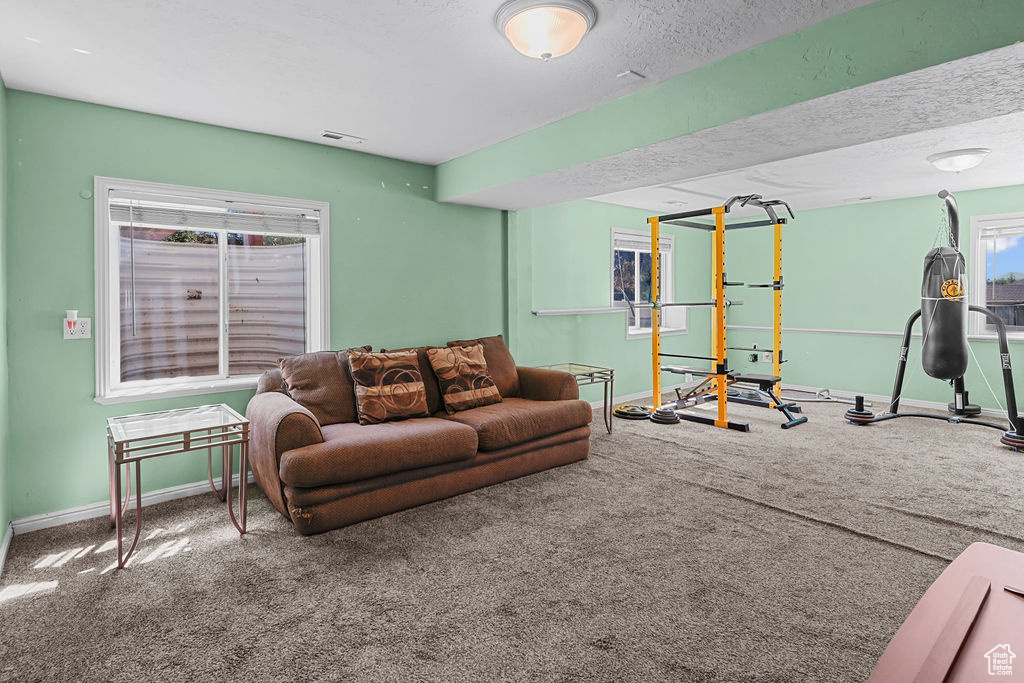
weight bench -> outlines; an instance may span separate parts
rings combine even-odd
[[[735,383],[739,384],[756,385],[759,392],[768,396],[771,402],[766,402],[738,397],[729,398],[736,402],[769,407],[773,407],[783,413],[787,420],[781,426],[784,430],[806,422],[808,417],[804,416],[798,418],[793,415],[794,412],[800,412],[799,406],[795,402],[785,403],[775,393],[774,389],[781,381],[781,377],[754,373],[748,374],[738,374],[734,376]]]
[[[796,417],[794,413],[800,413],[800,407],[795,403],[784,403],[775,392],[775,387],[782,381],[780,377],[754,373],[739,373],[735,371],[728,371],[726,377],[729,385],[737,384],[755,386],[757,392],[767,397],[767,400],[737,396],[729,396],[728,401],[762,407],[772,407],[784,414],[786,421],[780,426],[784,429],[788,429],[808,421],[806,416]],[[706,378],[715,377],[719,374],[709,369],[686,366],[662,366],[662,371],[674,374],[688,374]],[[684,397],[679,389],[676,389],[678,400],[676,405],[678,409],[688,408],[703,402],[699,397],[693,398],[691,393]],[[685,414],[680,414],[680,417],[703,423],[714,423],[703,416],[692,416],[693,419]],[[748,432],[749,428],[746,424],[730,423],[730,427]],[[705,383],[706,380],[693,386],[691,390],[699,388]]]

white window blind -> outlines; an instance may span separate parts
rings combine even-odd
[[[318,211],[309,212],[280,207],[229,202],[213,202],[207,201],[197,204],[195,200],[187,198],[112,192],[109,201],[111,221],[167,226],[175,226],[197,230],[225,230],[231,232],[251,232],[314,236],[320,233],[320,217]]]
[[[617,231],[613,232],[613,248],[641,251],[649,253],[651,248],[651,239],[649,235],[645,237],[641,234],[633,234]],[[671,237],[663,236],[659,238],[659,251],[663,252],[668,251],[673,247],[673,241]]]

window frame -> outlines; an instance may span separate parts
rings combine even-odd
[[[651,238],[651,232],[612,227],[610,237],[609,264],[609,300],[612,308],[621,308],[616,305],[614,276],[616,244],[617,238],[629,240],[644,239],[649,246]],[[675,243],[675,234],[659,234],[659,242],[668,242],[668,257],[660,262],[659,273],[664,281],[665,303],[674,303]],[[654,332],[651,328],[629,326],[628,307],[621,307],[626,312],[626,339],[637,339],[650,338]],[[660,335],[686,334],[688,327],[688,310],[683,309],[682,316],[683,326],[671,327],[661,324]],[[652,252],[649,247],[635,250],[637,254]],[[639,256],[636,257],[636,267],[639,268]],[[664,319],[659,315],[659,323]]]
[[[252,389],[256,388],[259,375],[186,377],[164,378],[124,382],[120,381],[120,273],[119,241],[113,238],[114,232],[109,209],[110,191],[123,191],[143,194],[174,195],[222,206],[224,202],[265,205],[319,212],[319,236],[306,236],[310,256],[307,271],[310,281],[306,294],[306,351],[326,350],[330,345],[330,259],[329,240],[330,226],[329,203],[317,201],[99,176],[94,176],[94,201],[95,333],[95,402],[105,405],[151,399],[178,397]],[[225,367],[227,285],[224,260],[220,259],[220,292],[219,353],[222,371]],[[227,238],[218,232],[218,247]]]
[[[1024,212],[1010,213],[972,216],[970,224],[970,289],[968,296],[970,304],[988,308],[986,290],[987,251],[981,243],[982,231],[1004,228],[1024,231]],[[986,329],[987,318],[979,314],[969,315],[969,325],[968,329],[970,336],[983,339],[998,339],[995,331]],[[1006,331],[1008,341],[1024,341],[1024,331]]]

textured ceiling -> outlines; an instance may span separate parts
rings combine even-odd
[[[649,208],[649,189],[632,196],[624,191],[670,184],[684,188],[687,180],[721,174],[725,196],[757,192],[744,183],[746,170],[773,162],[1024,112],[1024,101],[1020,94],[1020,79],[1024,69],[1024,42],[1018,44],[851,89],[644,147],[460,197],[460,202],[506,209],[518,209],[584,198],[593,198]],[[893,166],[884,192],[844,190],[847,177],[842,165],[827,176],[832,185],[818,187],[820,198],[806,192],[803,198],[816,207],[842,193],[845,198],[864,195],[902,197],[920,194],[911,179],[900,174],[920,161],[920,149],[909,145],[884,158]],[[932,153],[962,146],[984,146],[984,124],[979,124],[960,144],[948,144],[940,134],[929,138]],[[1017,160],[1024,158],[1024,133],[1018,117],[1007,120],[1012,129],[996,131],[1006,145],[1012,141]],[[772,180],[777,186],[773,194],[805,190],[798,179],[780,175]],[[1019,167],[995,185],[1012,184],[1020,175]],[[685,211],[685,205],[673,205],[672,211]]]
[[[756,193],[785,199],[797,210],[801,210],[932,194],[943,188],[954,192],[1024,183],[1024,112],[887,139],[657,186],[624,191],[596,197],[600,201],[645,209],[654,214],[666,214],[715,205],[732,195]],[[939,171],[925,159],[934,152],[985,146],[992,152],[978,167],[958,173]]]
[[[547,63],[518,56],[493,27],[493,15],[502,0],[375,0],[371,2],[287,0],[181,0],[176,2],[99,0],[0,0],[0,73],[11,88],[344,147],[351,145],[322,140],[319,133],[326,128],[368,138],[359,151],[436,164],[519,134],[864,5],[871,0],[776,0],[766,3],[749,0],[592,0],[600,13],[595,28],[574,53]],[[616,74],[632,69],[647,78],[616,78]]]

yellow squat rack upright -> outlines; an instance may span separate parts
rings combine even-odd
[[[788,220],[776,214],[775,207],[782,205],[793,219],[793,212],[783,200],[765,200],[759,195],[733,196],[721,206],[648,218],[651,231],[651,303],[647,305],[652,309],[652,362],[654,407],[658,409],[661,402],[661,372],[696,376],[705,378],[684,393],[677,388],[677,399],[671,409],[680,419],[749,432],[749,424],[729,421],[727,405],[729,401],[777,409],[787,418],[781,428],[787,429],[807,421],[807,417],[795,417],[801,410],[795,403],[783,403],[776,391],[781,382],[781,366],[783,362],[781,317],[783,281],[782,270],[782,229]],[[712,301],[671,303],[658,301],[660,270],[659,241],[661,224],[667,224],[713,231],[712,276]],[[743,302],[729,300],[726,295],[727,287],[751,287],[773,289],[773,312],[772,375],[735,372],[728,367],[728,350],[765,352],[769,350],[753,347],[729,347],[726,340],[726,312],[729,307]],[[725,266],[726,231],[771,226],[774,232],[773,265],[773,281],[765,284],[749,284],[727,280]],[[713,309],[712,340],[712,357],[662,352],[661,347],[659,316],[660,309],[674,306]],[[726,216],[735,205],[763,208],[768,218],[727,224]],[[662,357],[704,360],[714,364],[710,369],[662,364]],[[717,401],[717,417],[688,413],[686,409],[711,401]],[[730,393],[728,389],[734,385],[746,391]],[[697,218],[712,216],[714,223]]]

